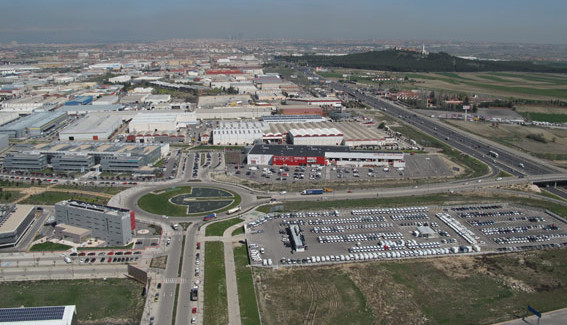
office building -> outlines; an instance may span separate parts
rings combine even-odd
[[[133,211],[108,206],[91,204],[79,201],[69,200],[55,203],[56,224],[63,224],[91,230],[93,237],[103,240],[110,246],[122,246],[128,244],[132,239],[132,235],[135,230],[135,219]]]
[[[31,205],[0,205],[0,247],[5,247],[16,246],[22,237],[26,232],[32,223],[35,217],[35,206]]]

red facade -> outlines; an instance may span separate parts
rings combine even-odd
[[[134,211],[130,211],[130,215],[131,229],[133,232],[136,228],[135,223],[135,213]]]
[[[323,156],[317,157],[297,156],[299,157],[291,156],[272,156],[272,165],[276,165],[278,166],[285,165],[289,166],[308,165],[316,164],[319,165],[325,165],[325,159]]]

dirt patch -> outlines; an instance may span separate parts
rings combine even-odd
[[[151,268],[157,268],[164,269],[166,268],[167,260],[168,257],[166,256],[162,256],[158,257],[152,258],[150,265]]]

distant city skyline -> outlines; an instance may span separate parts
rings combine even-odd
[[[2,19],[0,23],[0,43],[59,43],[145,41],[176,38],[225,38],[238,36],[244,39],[286,38],[319,39],[433,40],[446,41],[522,43],[567,44],[567,21],[563,17],[567,9],[567,2],[558,0],[529,1],[525,0],[471,1],[449,0],[356,0],[348,1],[326,0],[244,0],[238,1],[216,0],[201,1],[173,0],[154,1],[144,0],[82,0],[27,0],[2,3]]]

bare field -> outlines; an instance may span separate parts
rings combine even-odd
[[[567,130],[561,129],[544,128],[513,125],[501,124],[497,127],[493,127],[488,123],[477,122],[473,123],[461,121],[451,120],[448,123],[470,132],[497,142],[526,151],[526,152],[536,154],[564,154],[567,147]],[[547,142],[547,143],[540,142],[526,138],[530,134],[542,134]]]
[[[516,111],[520,113],[528,112],[531,113],[558,114],[567,114],[567,107],[549,106],[544,106],[524,105],[520,105],[516,106]]]
[[[263,269],[256,270],[255,282],[257,289],[262,320],[267,324],[489,324],[514,318],[523,312],[528,303],[537,304],[536,308],[546,311],[567,307],[567,294],[566,249],[554,250],[494,255],[452,257],[371,263],[348,264],[339,266],[286,268],[277,270]]]

